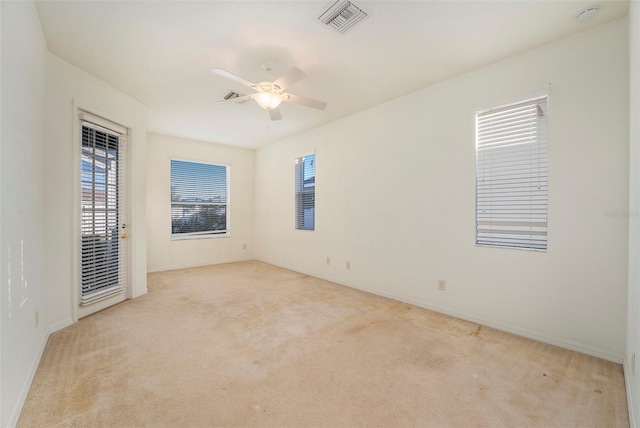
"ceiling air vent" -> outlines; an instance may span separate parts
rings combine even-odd
[[[229,92],[225,94],[222,98],[224,100],[228,100],[241,97],[245,95],[241,94],[240,94],[234,91],[229,91]],[[237,103],[240,104],[241,104],[249,100],[243,100]]]
[[[340,33],[344,33],[353,27],[354,25],[367,17],[367,13],[353,3],[347,0],[337,0],[331,4],[329,8],[324,11],[318,16],[318,20],[334,29]]]

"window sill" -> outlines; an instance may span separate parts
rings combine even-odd
[[[173,241],[192,240],[203,239],[222,238],[226,238],[230,237],[230,232],[225,232],[227,233],[219,234],[211,234],[189,235],[185,236],[177,235],[172,235],[171,238],[172,242]]]
[[[475,247],[484,248],[493,248],[500,249],[515,250],[533,252],[537,252],[544,253],[548,252],[548,248],[546,249],[533,248],[521,247],[501,246],[501,245],[478,244],[476,242]]]

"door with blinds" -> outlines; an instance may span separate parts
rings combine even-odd
[[[82,317],[124,300],[127,294],[126,273],[126,240],[125,201],[126,129],[97,117],[81,114],[80,216],[80,283],[78,316]]]

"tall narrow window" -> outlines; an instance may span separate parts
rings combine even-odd
[[[126,238],[126,224],[124,220],[124,177],[126,129],[86,114],[81,114],[81,121],[80,229],[81,239],[80,249],[81,283],[80,306],[86,306],[125,292],[126,285],[126,247],[121,240]]]
[[[315,226],[315,154],[297,158],[295,159],[295,183],[296,205],[295,213],[296,229],[305,230],[314,230]]]
[[[212,235],[228,235],[228,187],[229,167],[224,165],[191,162],[178,160],[171,160],[171,232],[173,237],[190,237]]]
[[[543,97],[483,111],[476,112],[476,243],[480,245],[547,250],[548,189],[547,174],[547,98]]]

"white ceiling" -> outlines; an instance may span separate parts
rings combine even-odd
[[[370,16],[345,34],[339,34],[316,20],[316,16],[333,1],[322,1],[158,1],[40,1],[37,5],[48,48],[51,52],[135,98],[148,107],[148,130],[152,132],[250,148],[256,148],[406,94],[434,83],[628,14],[628,1],[522,1],[356,1]],[[302,69],[309,77],[286,90],[293,93],[326,101],[329,105],[323,112],[284,102],[281,108],[283,121],[269,121],[268,114],[255,103],[214,105],[229,89],[248,94],[249,89],[212,73],[211,68],[222,68],[252,81],[274,80],[294,66]],[[577,22],[575,16],[582,10],[595,5],[600,8],[599,16],[587,22]],[[273,73],[267,73],[261,66],[266,61],[274,62]]]

